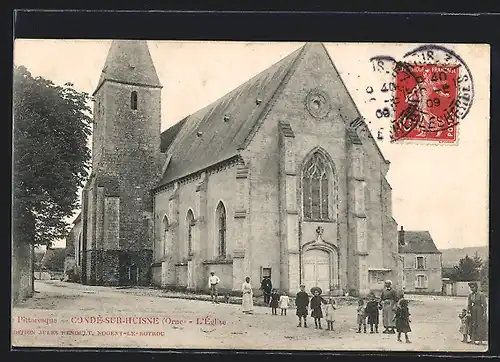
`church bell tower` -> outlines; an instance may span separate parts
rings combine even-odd
[[[82,274],[84,283],[101,285],[146,284],[153,251],[152,224],[152,198],[149,191],[157,182],[161,171],[160,156],[161,96],[162,87],[157,74],[146,41],[138,40],[113,40],[97,86],[94,94],[94,122],[92,146],[92,173],[82,196],[82,208],[86,261],[85,270]]]

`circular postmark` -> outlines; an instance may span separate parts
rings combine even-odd
[[[331,106],[329,97],[327,93],[319,89],[312,89],[307,95],[305,100],[305,104],[306,108],[311,115],[316,118],[322,118],[328,115],[330,111]]]
[[[474,97],[474,86],[470,70],[463,60],[454,52],[444,47],[435,45],[424,45],[406,53],[403,57],[404,61],[411,69],[412,74],[420,85],[420,100],[411,118],[412,129],[406,133],[407,129],[396,121],[393,128],[395,130],[393,140],[401,139],[416,140],[428,140],[453,143],[457,140],[458,124],[469,113]]]
[[[459,119],[464,119],[472,106],[474,98],[474,84],[472,75],[469,68],[463,59],[453,51],[445,47],[437,45],[423,45],[412,50],[406,53],[403,57],[406,61],[411,61],[417,65],[431,65],[449,70],[452,69],[457,69],[457,75],[454,81],[456,89],[456,97],[454,104],[456,108],[456,117]]]
[[[370,60],[374,72],[378,73],[379,82],[375,85],[371,85],[367,86],[365,91],[369,98],[368,103],[373,101],[378,103],[374,112],[374,119],[386,119],[391,120],[390,134],[392,141],[405,137],[415,129],[418,125],[419,118],[418,107],[422,100],[422,83],[418,81],[418,77],[414,74],[412,65],[405,62],[397,61],[393,57],[385,55],[372,57]],[[379,127],[377,139],[383,139],[382,132],[383,128]]]
[[[467,65],[460,56],[451,50],[439,45],[424,45],[407,52],[399,62],[389,56],[380,56],[371,58],[373,70],[382,74],[384,82],[380,91],[384,92],[385,102],[389,103],[390,107],[385,106],[376,110],[376,118],[391,117],[391,142],[401,139],[412,140],[433,140],[441,142],[453,142],[457,140],[457,124],[466,117],[473,103],[474,97],[474,85],[472,75]],[[373,87],[367,87],[367,94],[372,95]],[[388,62],[394,66],[392,72],[387,68]]]

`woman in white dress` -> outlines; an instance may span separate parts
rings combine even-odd
[[[253,310],[253,294],[252,287],[250,283],[250,278],[246,276],[245,281],[242,285],[242,308],[244,313],[248,314],[252,314]]]

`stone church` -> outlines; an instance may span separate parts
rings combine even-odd
[[[113,41],[95,93],[92,173],[82,194],[82,209],[68,238],[77,272],[83,283],[104,285],[145,284],[201,290],[207,289],[209,272],[214,271],[221,279],[221,288],[229,292],[238,290],[247,275],[257,289],[263,276],[269,276],[275,287],[293,294],[303,282],[308,290],[317,285],[330,294],[363,294],[382,287],[384,279],[391,279],[398,288],[402,277],[401,261],[398,253],[397,224],[391,214],[391,188],[386,178],[390,163],[383,156],[323,44],[315,43],[305,45],[211,104],[188,116],[161,133],[161,86],[146,41]]]

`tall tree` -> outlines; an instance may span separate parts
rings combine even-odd
[[[64,264],[66,256],[66,248],[56,248],[52,249],[46,253],[42,261],[42,266],[51,271],[55,271],[60,272],[64,271]]]
[[[82,186],[86,178],[91,154],[86,142],[91,133],[91,111],[89,105],[90,98],[88,94],[74,89],[71,82],[59,87],[49,80],[39,77],[33,77],[24,66],[16,66],[14,70],[13,97],[14,127],[13,152],[13,234],[15,243],[27,243],[50,246],[54,240],[62,238],[66,235],[69,226],[65,219],[70,216],[78,205],[77,190]]]
[[[462,281],[475,281],[479,280],[481,268],[483,263],[481,258],[477,254],[471,259],[467,254],[464,258],[460,259],[458,265],[454,266],[455,271],[457,280]]]

